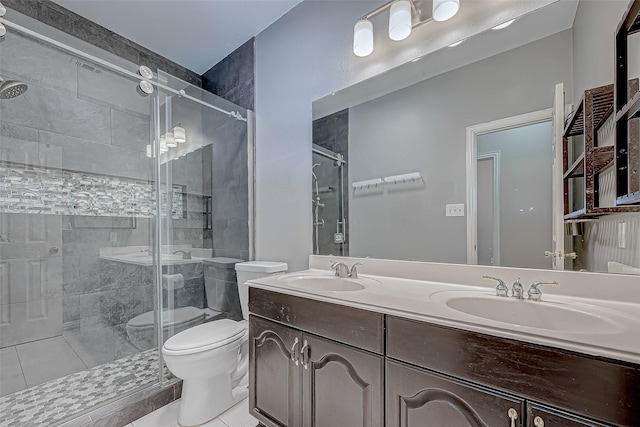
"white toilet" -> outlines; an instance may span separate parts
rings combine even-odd
[[[183,379],[182,397],[178,415],[178,423],[182,426],[196,426],[211,420],[247,396],[248,392],[247,370],[248,364],[248,288],[246,281],[284,272],[288,269],[287,263],[258,261],[236,263],[237,279],[240,303],[244,320],[238,322],[227,319],[219,320],[192,327],[169,338],[162,348],[164,359],[169,370],[177,377]]]

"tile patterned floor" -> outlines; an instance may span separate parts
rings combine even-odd
[[[0,349],[0,397],[31,387],[100,365],[132,355],[139,352],[126,339],[115,334],[110,328],[110,336],[93,330],[89,333],[82,333],[79,329],[66,331],[60,336],[27,343]]]
[[[228,410],[215,419],[207,423],[203,424],[198,427],[255,427],[259,423],[249,414],[248,399],[245,399]],[[178,408],[181,400],[178,400],[166,406],[165,406],[124,427],[179,427],[177,420]]]
[[[47,426],[91,408],[97,402],[104,402],[158,381],[158,350],[150,350],[135,355],[79,372],[0,398],[0,427],[24,427]],[[7,351],[7,361],[11,356],[11,351]]]

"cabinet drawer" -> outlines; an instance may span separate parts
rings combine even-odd
[[[527,404],[527,426],[534,427],[609,427],[608,425],[589,420],[582,419],[576,416],[529,402]]]
[[[640,426],[640,413],[637,409],[637,399],[640,394],[640,365],[583,355],[562,350],[421,322],[387,316],[387,356],[486,386],[496,388],[591,418],[622,426]]]
[[[249,291],[249,309],[251,313],[304,331],[312,333],[379,354],[383,354],[384,348],[384,315],[377,313],[275,292],[251,287]]]

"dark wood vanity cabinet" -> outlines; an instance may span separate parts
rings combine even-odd
[[[384,391],[383,387],[384,357],[364,351],[250,315],[250,360],[249,370],[250,392],[250,413],[265,425],[271,427],[327,427],[346,426],[383,427]]]
[[[458,427],[508,427],[512,425],[520,426],[525,400],[516,398],[483,388],[471,386],[428,371],[389,360],[386,365],[386,427],[421,427],[427,426]]]
[[[640,366],[632,364],[433,324],[259,289],[250,288],[250,308],[249,393],[251,414],[267,427],[604,427],[640,427]]]

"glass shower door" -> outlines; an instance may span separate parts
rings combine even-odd
[[[346,248],[347,241],[343,191],[343,171],[344,161],[340,155],[318,146],[314,146],[312,154],[312,213],[313,235],[313,254],[348,256]]]

